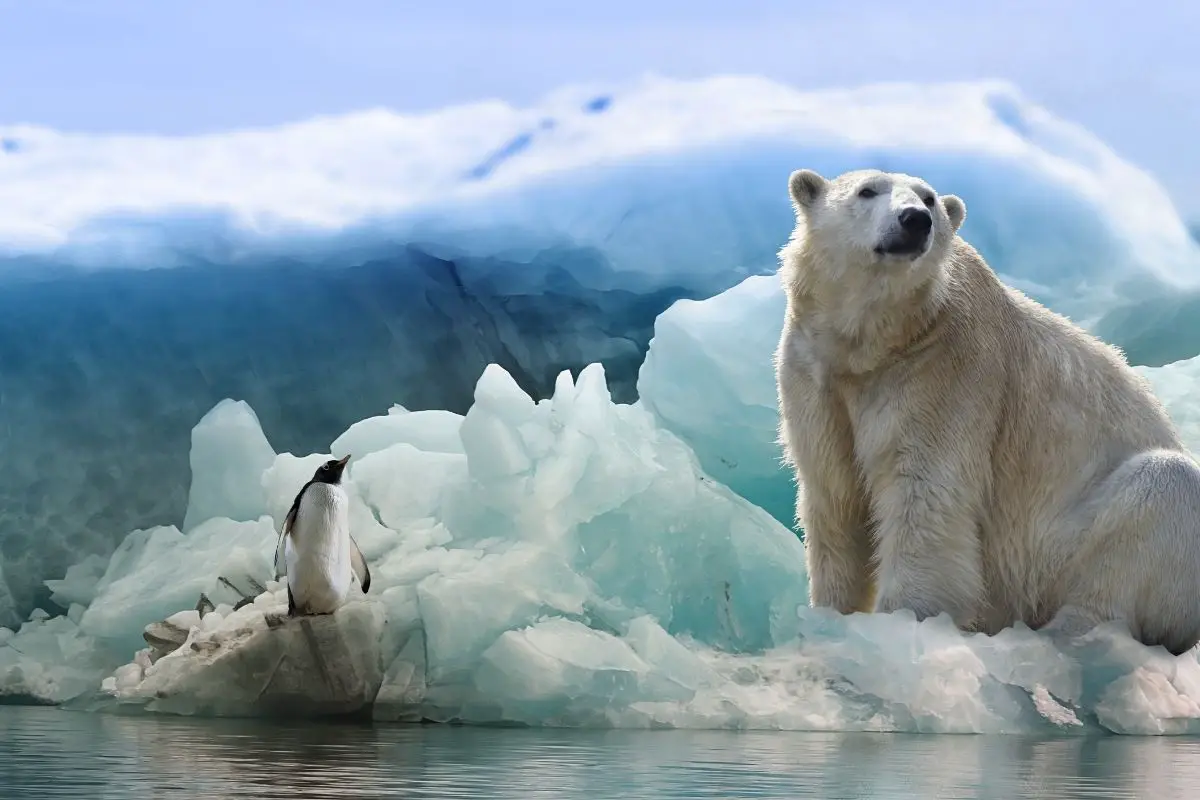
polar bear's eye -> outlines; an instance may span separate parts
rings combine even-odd
[[[869,199],[877,196],[878,192],[870,187],[863,187],[858,193],[858,197],[865,199]]]
[[[925,206],[932,208],[935,202],[935,196],[929,195],[922,198],[922,202],[923,202]]]

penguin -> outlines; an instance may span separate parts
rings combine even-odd
[[[313,476],[298,492],[285,518],[276,552],[276,579],[280,577],[280,555],[285,560],[288,591],[288,616],[331,614],[344,603],[352,583],[352,573],[357,577],[364,595],[369,591],[371,580],[369,568],[350,532],[349,517],[349,499],[341,482],[350,454],[341,459],[330,460],[318,467]]]

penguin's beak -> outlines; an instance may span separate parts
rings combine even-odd
[[[339,482],[342,478],[346,466],[351,457],[348,453],[344,458],[332,462],[331,466],[328,468],[335,482]]]

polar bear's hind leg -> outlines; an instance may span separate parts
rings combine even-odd
[[[1052,634],[1076,636],[1105,621],[1125,622],[1134,637],[1149,646],[1160,645],[1175,655],[1188,651],[1200,641],[1200,466],[1186,455],[1165,449],[1141,453],[1125,461],[1098,487],[1089,503],[1091,522],[1085,529],[1062,607],[1043,629]]]

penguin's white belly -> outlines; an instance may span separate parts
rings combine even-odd
[[[305,491],[285,546],[288,584],[298,610],[314,614],[331,613],[344,603],[352,583],[351,544],[349,528],[348,499],[341,488],[327,484],[314,484]]]

